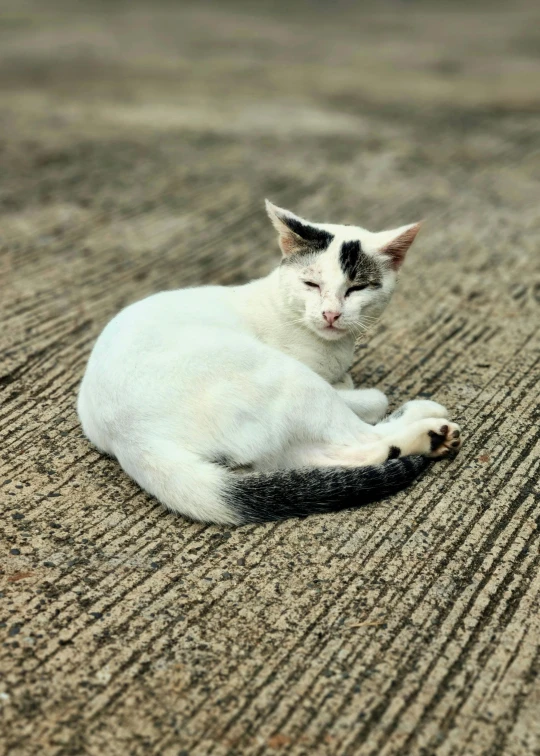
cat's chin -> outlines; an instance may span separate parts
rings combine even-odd
[[[316,326],[312,328],[318,336],[326,340],[330,341],[334,341],[339,340],[343,338],[348,335],[348,331],[346,329],[333,327],[323,326]]]

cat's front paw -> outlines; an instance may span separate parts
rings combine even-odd
[[[427,455],[433,458],[453,457],[458,453],[461,447],[461,428],[456,424],[448,421],[441,423],[434,420],[432,427],[427,432],[429,439],[429,451]]]
[[[387,420],[401,419],[409,422],[413,422],[427,418],[448,418],[448,412],[444,406],[436,402],[429,400],[418,399],[409,401],[404,404],[388,417]]]
[[[359,399],[358,406],[356,414],[367,423],[371,424],[375,424],[381,420],[387,413],[389,403],[385,394],[381,391],[377,389],[357,389],[356,393]]]

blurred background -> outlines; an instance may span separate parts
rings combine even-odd
[[[426,754],[531,756],[540,739],[534,681],[538,676],[539,598],[537,489],[539,471],[540,5],[537,0],[241,1],[0,0],[0,484],[7,503],[0,534],[6,547],[0,595],[2,737],[10,756],[249,754],[276,752],[380,756]],[[264,211],[264,196],[315,221],[356,223],[375,230],[427,220],[406,261],[396,296],[381,321],[358,346],[355,379],[388,392],[393,406],[415,396],[431,396],[448,406],[465,431],[465,446],[455,463],[433,467],[411,490],[375,507],[229,532],[173,518],[123,476],[115,462],[98,454],[83,438],[74,409],[77,388],[95,337],[120,307],[158,290],[207,283],[238,283],[266,273],[280,261],[275,236]]]
[[[453,253],[466,255],[452,271],[456,283],[469,281],[463,269],[480,243],[507,249],[511,241],[510,225],[523,230],[536,220],[540,86],[540,9],[534,0],[507,2],[422,2],[418,0],[253,2],[231,0],[191,2],[3,0],[0,27],[0,124],[2,141],[0,207],[4,212],[2,234],[8,239],[21,214],[32,213],[27,222],[43,230],[40,266],[80,257],[83,245],[105,275],[119,265],[149,277],[143,288],[192,283],[202,276],[250,277],[255,267],[269,268],[277,258],[264,259],[275,246],[261,207],[265,195],[316,220],[355,222],[376,229],[428,218],[424,239],[436,249],[429,262],[438,268]],[[119,254],[123,243],[145,249],[152,260],[136,264],[133,254]],[[464,250],[454,227],[475,229]],[[171,258],[179,262],[174,282],[169,280]],[[199,269],[181,269],[183,261],[198,261]],[[51,227],[63,228],[60,248]],[[415,275],[432,274],[417,264]],[[127,283],[126,298],[138,293]],[[524,258],[511,244],[517,261]]]

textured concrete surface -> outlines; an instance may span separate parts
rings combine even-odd
[[[4,3],[0,24],[0,450],[1,540],[0,751],[11,756],[244,755],[274,753],[366,756],[540,754],[538,482],[540,143],[540,13],[538,3],[332,3],[274,4],[58,3]],[[264,195],[313,219],[359,222],[376,229],[427,218],[425,228],[405,267],[399,292],[383,320],[359,346],[356,378],[388,392],[394,404],[422,394],[446,403],[465,430],[466,444],[457,461],[433,467],[410,491],[378,506],[300,521],[230,530],[187,523],[166,513],[83,440],[73,407],[76,391],[93,339],[118,308],[155,290],[208,282],[239,282],[268,271],[278,259],[274,235],[262,209]]]

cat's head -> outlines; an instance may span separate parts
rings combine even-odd
[[[266,205],[268,214],[279,235],[279,242],[283,257],[280,273],[280,286],[293,318],[324,339],[337,340],[347,335],[357,336],[379,317],[386,306],[394,289],[398,271],[420,227],[419,223],[403,226],[394,230],[374,233],[358,226],[313,223],[267,201]]]

